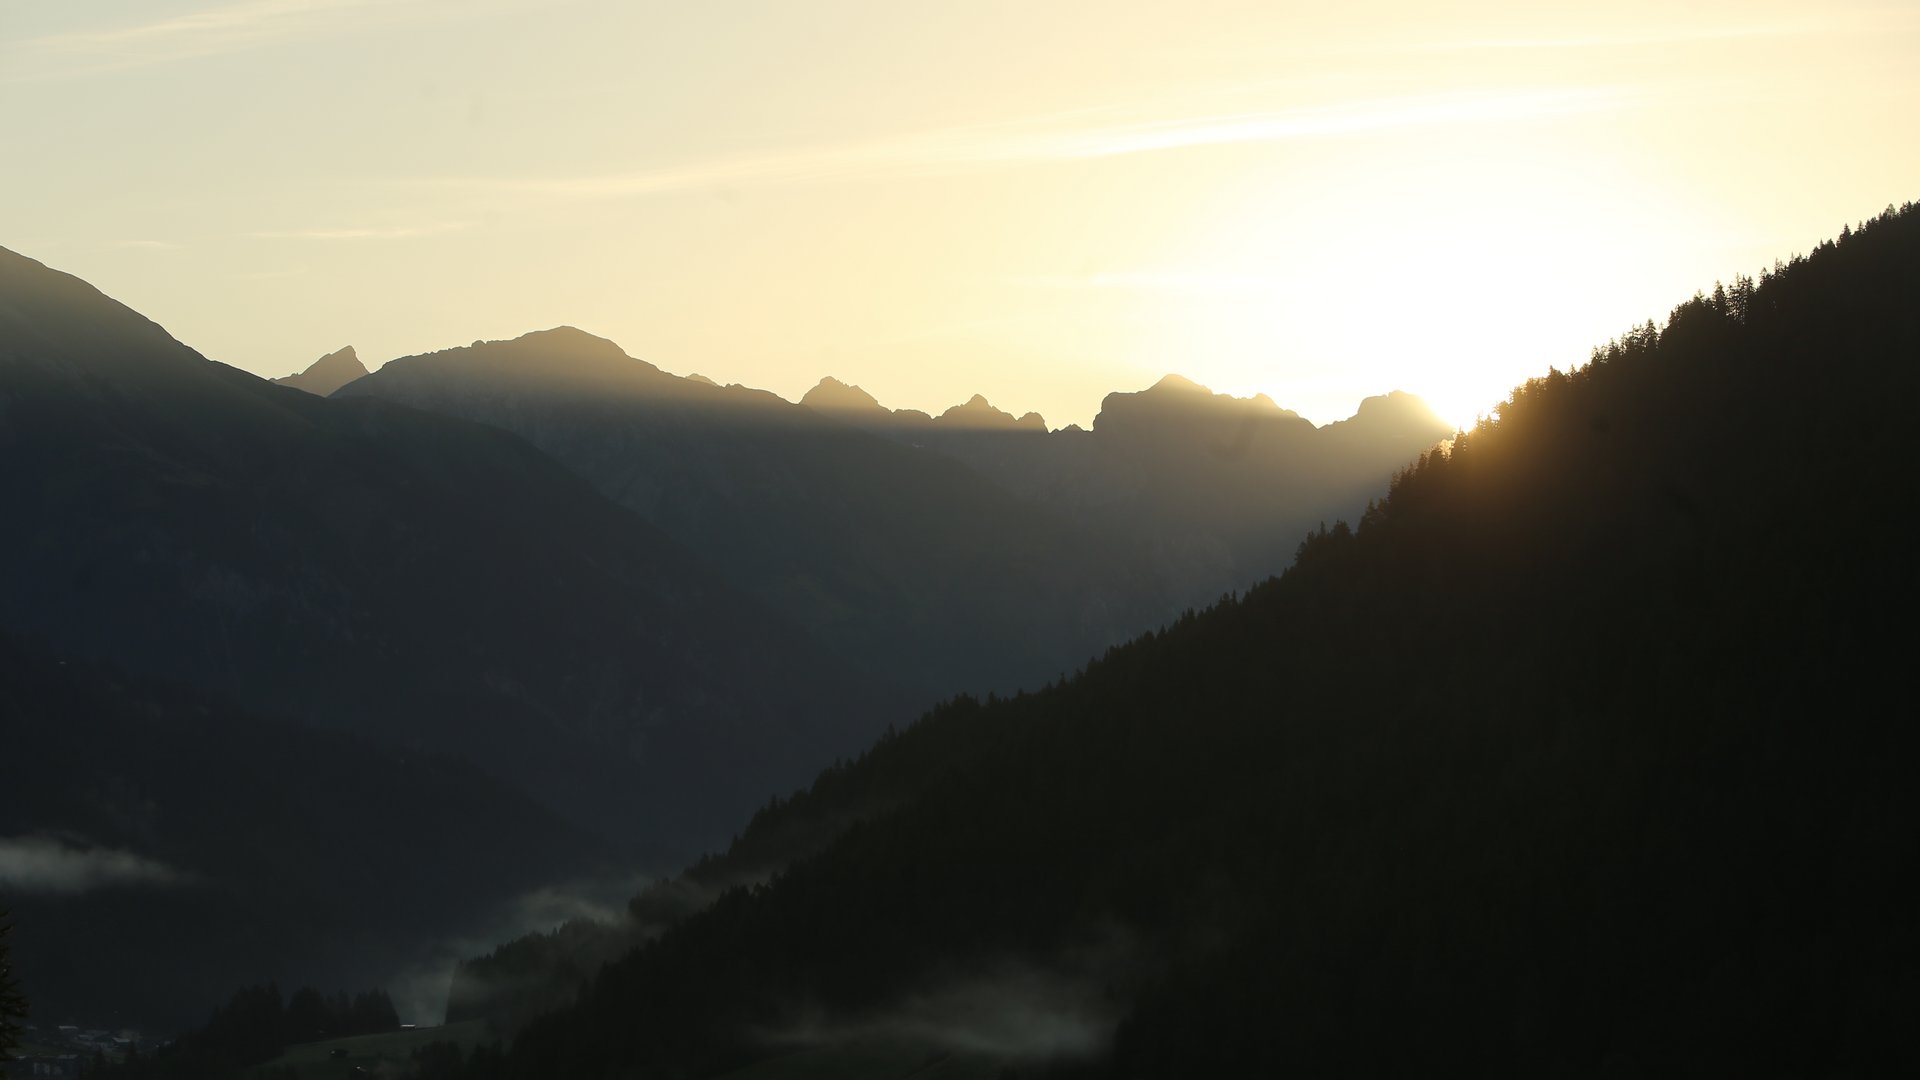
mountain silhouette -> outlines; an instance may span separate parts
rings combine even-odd
[[[1007,700],[950,702],[759,815],[727,856],[695,866],[689,880],[786,837],[831,830],[770,881],[735,888],[603,970],[581,1001],[527,1026],[504,1057],[477,1057],[463,1076],[719,1075],[784,1054],[783,1071],[840,1075],[888,1044],[983,1075],[1124,1076],[1695,1073],[1906,1076],[1920,1066],[1905,1020],[1919,1004],[1916,730],[1903,710],[1912,635],[1898,621],[1916,582],[1909,541],[1911,403],[1919,393],[1920,204],[1908,204],[1765,275],[1699,296],[1598,350],[1587,367],[1530,381],[1470,433],[1422,455],[1360,519],[1309,533],[1285,575],[1112,651],[1073,679]],[[1290,430],[1262,405],[1240,404],[1260,424]]]
[[[1038,413],[1030,412],[1017,418],[1012,414],[992,406],[984,396],[976,394],[965,403],[948,409],[935,419],[933,423],[945,429],[1027,431],[1044,433],[1047,429],[1044,420]]]
[[[1004,689],[1043,682],[1159,616],[1168,600],[1133,552],[1007,493],[956,461],[850,427],[764,391],[681,378],[625,354],[612,342],[564,327],[387,362],[378,372],[341,389],[334,400],[379,399],[499,426],[543,449],[618,502],[707,558],[734,582],[876,680],[910,688],[920,701],[966,689]]]
[[[858,386],[845,383],[831,377],[824,377],[800,399],[799,403],[824,414],[834,415],[857,422],[868,417],[883,419],[880,414],[892,415],[871,394]]]
[[[277,383],[324,397],[331,394],[340,387],[369,373],[351,345],[321,357],[300,373],[273,380]]]
[[[1090,531],[1142,554],[1173,600],[1162,616],[1204,603],[1284,569],[1285,555],[1299,535],[1325,521],[1357,515],[1380,494],[1394,471],[1453,432],[1416,397],[1401,391],[1364,400],[1354,417],[1319,428],[1264,395],[1236,399],[1171,373],[1143,391],[1107,394],[1089,432],[1076,427],[1050,432],[1036,413],[1016,419],[978,396],[932,420],[917,412],[887,410],[866,391],[828,378],[802,398],[802,405],[856,427],[954,458],[1024,501],[1044,505]]]
[[[363,398],[317,398],[206,360],[151,322],[74,278],[0,249],[0,449],[11,466],[0,475],[0,499],[17,525],[0,533],[0,629],[68,655],[193,685],[259,713],[447,754],[521,787],[550,808],[631,850],[671,858],[721,836],[782,777],[798,779],[877,729],[889,700],[710,570],[704,560],[620,508],[522,440],[496,429]],[[582,378],[613,359],[573,334]]]

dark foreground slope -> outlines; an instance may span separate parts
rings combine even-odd
[[[393,750],[347,736],[284,725],[178,686],[136,679],[104,666],[59,660],[0,635],[0,713],[6,717],[0,775],[0,887],[15,917],[14,960],[40,1026],[176,1028],[198,1020],[238,984],[309,979],[333,986],[370,986],[423,959],[429,943],[483,933],[520,894],[596,867],[609,853],[520,794],[444,757]]]
[[[1920,796],[1903,666],[1914,636],[1898,623],[1914,585],[1904,522],[1915,493],[1908,438],[1920,367],[1920,206],[1909,206],[1752,284],[1681,305],[1665,329],[1638,328],[1578,372],[1533,382],[1450,452],[1427,455],[1359,525],[1312,536],[1285,577],[1113,652],[1065,685],[1004,702],[947,706],[761,820],[742,840],[855,809],[867,818],[768,884],[737,891],[605,970],[583,1002],[527,1029],[504,1058],[475,1060],[475,1076],[714,1075],[760,1057],[893,1035],[948,1049],[995,1050],[1016,1067],[1166,1077],[1347,1073],[1896,1075],[1920,1068],[1906,1022],[1920,1006]]]
[[[362,733],[390,745],[426,747],[468,760],[620,843],[674,854],[727,835],[768,784],[792,783],[873,732],[873,693],[777,618],[727,585],[697,558],[519,439],[498,430],[377,401],[320,399],[208,361],[144,318],[71,277],[0,249],[0,507],[0,629],[45,642],[51,649],[202,687],[269,715]]]

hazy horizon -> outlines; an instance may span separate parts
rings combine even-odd
[[[1264,394],[1320,424],[1347,416],[1363,397],[1402,388],[1462,425],[1527,376],[1576,365],[1623,327],[1663,317],[1674,298],[1759,269],[1911,194],[1920,147],[1876,134],[1920,123],[1919,12],[1871,5],[1594,5],[1572,12],[1516,4],[1374,5],[1332,13],[1302,5],[978,4],[933,9],[847,4],[656,8],[605,3],[490,3],[229,0],[225,2],[10,6],[0,37],[0,111],[8,154],[0,243],[94,282],[214,359],[280,377],[349,342],[372,361],[569,324],[608,338],[662,369],[767,389],[793,401],[826,374],[863,387],[889,406],[936,412],[979,393],[1009,412],[1086,425],[1104,394],[1177,372],[1225,394]]]

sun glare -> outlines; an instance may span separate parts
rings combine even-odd
[[[1129,274],[1182,329],[1180,336],[1212,371],[1195,371],[1200,381],[1258,389],[1320,424],[1352,414],[1354,371],[1377,372],[1367,394],[1404,390],[1421,395],[1441,418],[1464,429],[1489,412],[1521,381],[1584,362],[1593,347],[1656,313],[1644,298],[1666,296],[1672,285],[1650,291],[1645,268],[1662,256],[1657,236],[1667,235],[1676,212],[1646,179],[1563,146],[1490,141],[1468,148],[1429,139],[1365,148],[1374,160],[1347,164],[1351,174],[1370,177],[1305,205],[1251,192],[1218,210],[1171,272]]]

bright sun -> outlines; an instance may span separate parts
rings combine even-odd
[[[1585,362],[1592,348],[1656,312],[1641,308],[1648,260],[1661,257],[1643,238],[1661,233],[1645,193],[1615,166],[1555,156],[1551,148],[1489,145],[1469,154],[1450,144],[1417,164],[1383,162],[1363,174],[1377,177],[1311,205],[1275,205],[1257,198],[1218,211],[1215,227],[1199,238],[1174,270],[1156,275],[1170,286],[1159,300],[1219,385],[1261,390],[1319,423],[1349,416],[1360,395],[1401,389],[1420,394],[1443,419],[1465,429],[1495,408],[1518,382]],[[1337,253],[1306,266],[1289,255],[1302,250]]]

